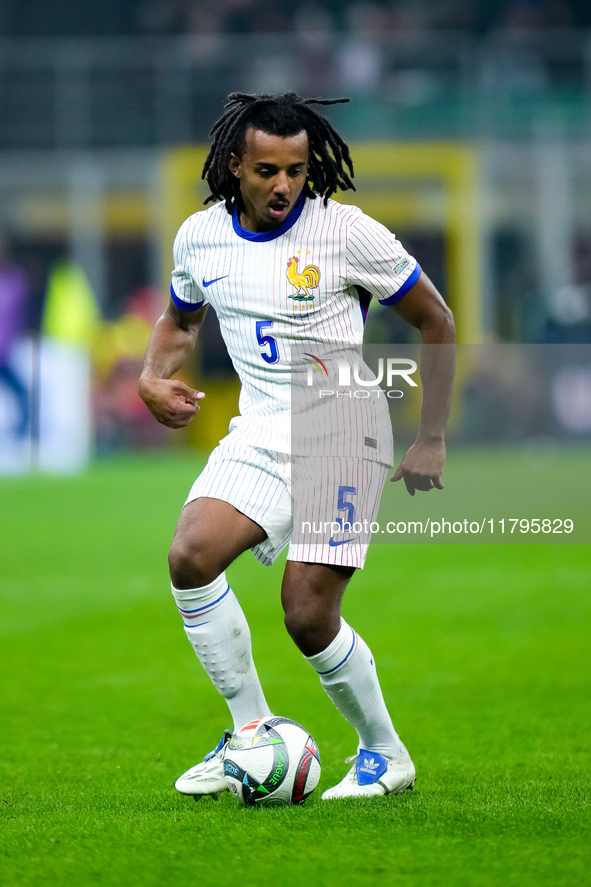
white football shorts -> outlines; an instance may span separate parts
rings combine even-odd
[[[352,457],[332,456],[291,456],[254,447],[239,441],[226,439],[212,451],[206,466],[193,485],[185,504],[202,497],[218,499],[229,503],[264,529],[268,538],[252,549],[256,558],[265,565],[271,565],[289,542],[288,560],[363,568],[382,491],[388,472],[388,467],[380,463]]]

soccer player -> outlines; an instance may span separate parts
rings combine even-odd
[[[372,296],[419,329],[422,345],[451,344],[454,336],[452,314],[425,273],[388,230],[355,208],[328,199],[338,189],[352,189],[353,168],[347,145],[312,104],[329,105],[331,100],[304,99],[293,93],[278,96],[233,94],[211,133],[213,143],[202,173],[217,204],[186,219],[176,236],[170,304],[154,326],[138,391],[157,419],[175,429],[192,422],[205,395],[171,378],[192,352],[209,303],[216,312],[228,351],[241,381],[240,413],[191,489],[179,519],[169,555],[172,590],[189,639],[204,669],[227,702],[235,729],[271,713],[253,664],[249,626],[223,571],[247,548],[263,563],[271,564],[285,545],[290,543],[281,591],[286,628],[338,710],[356,729],[360,741],[350,771],[322,798],[369,797],[401,792],[414,786],[415,767],[387,712],[371,652],[365,642],[340,616],[341,598],[355,569],[364,567],[368,539],[345,534],[353,520],[373,521],[388,468],[392,464],[391,429],[384,430],[375,398],[362,414],[363,422],[345,427],[352,444],[345,454],[332,455],[322,442],[340,429],[300,424],[297,447],[292,441],[292,382],[302,351],[312,360],[325,345],[325,353],[360,348],[368,303]],[[448,349],[425,349],[421,362],[423,402],[419,435],[391,479],[404,481],[410,494],[441,487],[445,456],[444,431],[451,397],[453,362]],[[226,791],[222,760],[231,732],[225,731],[216,749],[176,780],[177,790],[197,798]],[[330,533],[311,542],[292,532],[304,519],[340,513],[344,536]],[[307,447],[302,428],[315,427],[315,438]]]

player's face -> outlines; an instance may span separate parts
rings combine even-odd
[[[309,148],[307,132],[303,131],[296,135],[284,138],[251,128],[246,132],[246,147],[242,157],[232,154],[229,165],[232,173],[240,179],[240,188],[244,209],[240,216],[240,224],[248,230],[255,232],[268,231],[281,225],[292,210],[300,195],[307,178]]]

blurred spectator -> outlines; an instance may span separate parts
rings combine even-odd
[[[257,0],[223,0],[223,5],[225,8],[225,18],[224,27],[225,31],[232,33],[251,33],[254,29],[253,24],[253,20],[256,8],[259,5]]]
[[[572,10],[567,0],[510,0],[501,9],[498,24],[504,27],[529,29],[547,27],[567,27],[573,24]]]
[[[510,0],[503,9],[499,18],[499,24],[506,27],[523,28],[541,27],[544,23],[544,0]]]
[[[221,2],[212,3],[207,0],[184,0],[183,20],[184,24],[184,30],[192,34],[206,34],[211,35],[223,33],[225,25],[224,21],[225,17],[225,4]]]
[[[19,416],[15,431],[17,437],[24,437],[27,433],[29,425],[29,392],[11,365],[11,358],[14,346],[25,332],[28,309],[29,284],[23,269],[13,261],[8,242],[0,232],[0,382],[15,396],[18,406]]]
[[[180,0],[141,0],[135,5],[134,14],[135,24],[140,33],[144,32],[161,34],[178,33],[182,28],[182,9]]]
[[[294,26],[301,46],[315,52],[320,51],[326,51],[330,46],[335,28],[335,20],[329,10],[321,3],[314,3],[309,0],[296,7],[294,15]]]
[[[559,289],[548,308],[548,319],[546,337],[547,342],[578,344],[591,343],[591,242],[580,236],[573,245],[572,256],[572,281]]]
[[[434,24],[434,19],[436,15],[436,4],[427,2],[424,0],[395,0],[390,5],[390,19],[392,26],[398,30],[418,30],[430,27]]]
[[[163,308],[162,298],[159,291],[148,286],[142,286],[133,291],[127,298],[123,314],[118,320],[102,324],[93,349],[93,359],[96,375],[94,389],[94,408],[96,447],[98,453],[104,456],[125,448],[136,449],[161,445],[168,439],[168,430],[154,421],[153,417],[137,393],[137,386],[147,343],[152,329]]]
[[[65,258],[57,262],[52,269],[49,276],[43,321],[43,334],[51,339],[69,343],[87,350],[92,346],[100,319],[100,313],[96,300],[89,283],[82,269],[72,260]]]
[[[460,433],[466,442],[486,444],[534,439],[552,429],[552,419],[547,396],[548,384],[547,351],[542,348],[517,348],[512,345],[469,346],[461,350],[459,359],[460,369],[459,378],[463,380],[458,390],[462,404]]]
[[[225,22],[225,30],[234,33],[276,33],[289,31],[290,26],[290,14],[294,5],[287,3],[283,0],[225,0],[227,11]]]
[[[343,44],[338,54],[337,65],[339,81],[345,90],[350,90],[356,94],[369,93],[376,89],[382,77],[383,71],[383,56],[382,47],[389,25],[389,19],[386,9],[378,3],[354,3],[348,10],[347,23],[350,36]]]
[[[569,365],[561,367],[555,374],[551,384],[552,403],[555,415],[562,428],[571,433],[582,435],[591,433],[591,365],[583,363],[582,365]]]
[[[314,3],[309,0],[295,9],[293,26],[298,46],[298,70],[294,72],[294,88],[301,93],[315,95],[318,90],[318,83],[327,83],[331,81],[333,43],[335,35],[335,18],[321,2]]]

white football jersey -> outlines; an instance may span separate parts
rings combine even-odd
[[[222,202],[189,217],[181,227],[174,243],[175,268],[172,276],[171,295],[180,310],[193,311],[210,302],[216,313],[227,349],[241,381],[240,416],[232,420],[230,430],[252,445],[280,452],[319,455],[323,452],[357,455],[392,465],[391,429],[385,398],[370,398],[362,401],[325,395],[318,399],[314,372],[326,392],[335,384],[336,364],[344,352],[360,355],[365,318],[372,296],[387,306],[395,303],[417,282],[421,269],[390,231],[355,207],[302,196],[284,223],[278,228],[262,233],[249,232],[239,224],[237,210],[230,216]],[[307,412],[304,423],[294,421],[298,412]],[[321,444],[328,436],[332,439],[327,451]],[[305,406],[299,394],[307,392]]]

